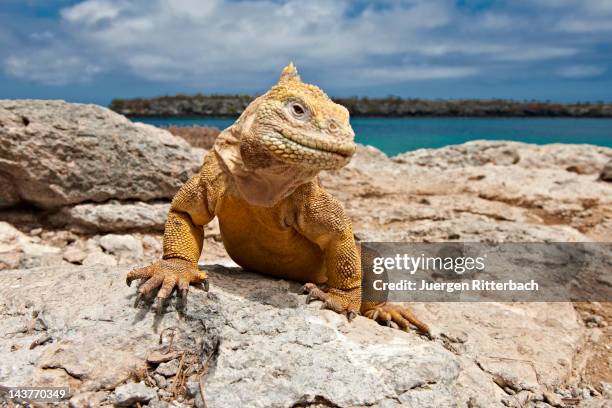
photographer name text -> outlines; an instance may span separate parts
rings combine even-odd
[[[446,292],[450,293],[454,292],[479,291],[539,291],[539,284],[533,280],[525,282],[516,282],[512,280],[501,282],[485,280],[474,280],[462,282],[435,282],[424,280],[417,281],[407,280],[402,280],[395,282],[386,282],[383,280],[373,280],[373,287],[375,291],[416,291],[439,292]]]

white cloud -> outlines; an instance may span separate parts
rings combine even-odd
[[[49,85],[64,85],[70,83],[77,83],[86,82],[90,80],[101,71],[101,68],[76,55],[58,55],[55,51],[49,50],[42,50],[35,54],[30,54],[14,55],[7,58],[4,62],[5,71],[10,75],[17,78],[38,82]]]
[[[478,70],[472,67],[456,67],[434,66],[427,66],[401,67],[377,68],[365,69],[358,73],[360,78],[367,80],[376,80],[380,82],[395,82],[423,80],[459,78],[476,75]]]
[[[558,31],[564,31],[572,33],[585,33],[601,31],[612,31],[612,17],[607,19],[603,18],[594,18],[590,17],[586,18],[576,17],[569,17],[571,18],[564,19],[558,22],[555,27]]]
[[[499,60],[506,61],[538,61],[558,58],[572,56],[578,53],[578,49],[566,47],[542,46],[533,46],[531,47],[517,47],[509,48],[499,56]]]
[[[66,9],[61,12],[62,17],[68,21],[82,23],[86,25],[92,25],[104,20],[110,20],[115,18],[119,15],[121,8],[119,3],[111,0],[89,0]]]
[[[603,67],[599,66],[585,65],[574,65],[560,68],[557,72],[560,76],[568,78],[583,78],[596,76],[600,75],[607,70]]]

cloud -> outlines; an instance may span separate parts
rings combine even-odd
[[[302,71],[313,72],[330,84],[350,87],[349,80],[359,80],[371,85],[427,80],[431,81],[472,77],[476,76],[501,81],[524,74],[571,77],[597,75],[593,67],[606,71],[609,61],[590,62],[598,47],[610,44],[609,36],[592,33],[606,30],[605,24],[612,15],[611,1],[588,0],[578,3],[567,0],[523,0],[477,10],[459,6],[453,0],[408,0],[367,2],[310,0],[264,0],[260,1],[198,0],[86,0],[61,9],[51,27],[27,30],[0,52],[5,72],[14,77],[47,84],[66,84],[92,80],[109,72],[126,72],[135,77],[151,81],[186,84],[195,87],[231,88],[248,90],[269,85],[269,78],[290,60],[295,61]],[[578,57],[584,62],[582,72],[571,61]]]
[[[425,66],[423,67],[400,67],[364,69],[358,73],[359,77],[366,80],[373,80],[389,82],[396,82],[422,80],[461,78],[476,75],[478,70],[472,67],[465,67]]]
[[[574,65],[560,68],[557,72],[559,76],[567,78],[581,78],[592,77],[600,75],[606,71],[605,67],[588,65]]]
[[[42,50],[34,55],[13,55],[7,58],[4,62],[5,71],[10,75],[16,78],[37,82],[48,85],[63,85],[71,83],[81,83],[90,81],[93,77],[101,72],[102,68],[76,55],[58,55],[55,51],[49,50]]]
[[[73,22],[78,22],[85,25],[93,25],[104,20],[111,20],[117,17],[122,9],[120,4],[110,0],[89,0],[66,9],[62,10],[61,15],[66,21]]]

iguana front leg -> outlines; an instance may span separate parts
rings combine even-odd
[[[184,303],[190,284],[206,282],[207,274],[198,270],[197,263],[201,253],[204,237],[203,226],[212,220],[214,216],[208,209],[207,194],[207,188],[199,173],[186,182],[173,199],[165,227],[162,259],[146,267],[130,271],[127,276],[126,282],[129,286],[134,279],[148,279],[145,283],[139,287],[136,301],[136,305],[143,296],[147,295],[160,286],[157,296],[157,310],[161,312],[164,300],[170,295],[175,287],[179,289]]]
[[[297,230],[318,245],[323,250],[328,279],[325,290],[312,283],[307,283],[303,288],[308,294],[307,301],[320,300],[324,302],[324,307],[346,315],[351,320],[356,314],[361,313],[366,317],[381,323],[407,330],[413,326],[425,333],[429,333],[429,327],[419,320],[408,308],[393,304],[367,301],[362,303],[361,252],[354,240],[351,221],[345,214],[343,208],[337,200],[320,188],[316,187],[304,194],[296,197],[304,202],[298,214]]]
[[[325,290],[312,283],[306,283],[304,289],[308,294],[307,301],[320,300],[324,302],[324,307],[346,315],[350,320],[359,313],[361,304],[361,268],[359,252],[354,240],[351,223],[339,202],[334,198],[315,184],[303,191],[297,193],[296,200],[300,205],[297,215],[296,229],[305,237],[319,246],[323,252],[327,278]]]
[[[328,280],[323,290],[313,283],[306,283],[303,290],[308,293],[307,302],[314,300],[320,300],[324,302],[324,307],[346,315],[350,321],[359,313],[361,304],[361,273],[359,257],[352,234],[352,229],[349,224],[346,232],[333,237],[323,245]]]

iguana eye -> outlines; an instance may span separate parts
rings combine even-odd
[[[298,103],[295,103],[295,102],[291,104],[291,111],[293,115],[297,118],[303,118],[306,112],[304,107]]]

